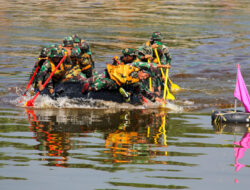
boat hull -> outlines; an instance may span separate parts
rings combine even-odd
[[[247,113],[239,110],[233,111],[235,110],[220,110],[222,111],[217,110],[215,111],[213,111],[211,116],[212,120],[212,123],[219,123],[217,122],[224,123],[250,123],[250,113]]]
[[[78,98],[87,99],[94,99],[99,100],[110,101],[120,103],[124,103],[125,101],[121,94],[120,94],[118,90],[102,90],[95,92],[96,91],[92,91],[84,93],[81,92],[82,86],[83,85],[79,82],[62,82],[64,83],[59,83],[55,88],[55,92],[53,96],[50,96],[54,99],[60,98],[62,97],[66,97],[70,99]],[[132,94],[130,98],[130,102],[128,102],[128,103],[136,105],[137,104],[142,104],[140,99],[138,95]],[[49,95],[48,91],[46,90],[45,90],[40,94],[45,95]]]

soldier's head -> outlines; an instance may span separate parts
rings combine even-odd
[[[59,63],[59,62],[64,55],[64,51],[63,53],[62,49],[59,49],[55,47],[53,48],[51,48],[51,49],[48,56],[51,61],[56,64]]]
[[[151,41],[155,42],[156,41],[160,41],[158,42],[162,41],[163,38],[161,33],[159,32],[153,32],[152,34]]]
[[[65,37],[63,41],[63,43],[64,47],[73,48],[74,43],[73,42],[73,38],[70,36],[66,37]]]
[[[39,57],[41,58],[45,58],[48,57],[49,53],[50,50],[48,46],[44,46],[41,50]]]
[[[72,36],[74,47],[79,46],[80,46],[81,42],[81,38],[76,34],[75,34]]]
[[[148,55],[151,56],[152,54],[152,48],[149,46],[139,46],[136,51],[136,54],[138,58],[142,61],[148,62],[146,61],[148,61],[146,57],[144,56]]]
[[[136,51],[134,49],[130,48],[126,48],[122,50],[122,51],[123,56],[121,58],[122,62],[126,63],[124,64],[131,63],[135,60],[137,56],[136,55]]]
[[[70,56],[73,63],[78,63],[76,62],[80,59],[81,51],[79,47],[74,47],[71,51],[71,55]]]
[[[80,44],[80,49],[82,54],[86,53],[90,55],[91,55],[91,53],[90,48],[88,43],[83,40],[82,41]]]

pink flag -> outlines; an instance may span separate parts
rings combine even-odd
[[[237,66],[237,76],[235,89],[234,93],[234,97],[241,101],[243,104],[245,108],[246,113],[247,112],[250,112],[250,97],[246,86],[243,78],[241,74],[240,67],[238,63]]]

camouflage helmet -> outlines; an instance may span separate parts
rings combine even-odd
[[[59,57],[63,57],[64,55],[64,51],[61,50],[63,49],[59,49],[55,47],[51,49],[48,56],[50,58]]]
[[[134,49],[130,48],[126,48],[122,50],[122,54],[125,56],[132,56],[136,55],[136,51]]]
[[[152,35],[151,40],[156,41],[161,41],[163,38],[160,32],[153,32]]]
[[[65,37],[63,41],[64,46],[72,45],[73,47],[73,38],[70,36],[66,37]]]
[[[151,55],[152,53],[152,48],[148,46],[139,46],[136,51],[137,55]]]
[[[79,57],[81,53],[81,51],[79,47],[74,47],[71,51],[71,55],[69,56],[74,57]]]
[[[80,48],[83,54],[84,53],[91,54],[89,44],[87,42],[83,41],[84,42],[81,42]]]
[[[39,58],[40,57],[44,58],[47,57],[48,57],[50,50],[51,49],[47,46],[44,46],[41,50]]]
[[[76,34],[72,36],[73,39],[73,43],[80,43],[81,42],[81,38]]]

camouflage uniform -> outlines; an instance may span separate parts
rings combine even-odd
[[[71,56],[72,61],[74,65],[65,75],[66,75],[64,81],[79,81],[82,83],[83,87],[83,89],[86,88],[97,79],[97,73],[94,71],[93,70],[92,63],[90,55],[86,53],[82,53],[80,47],[75,47],[72,49]],[[78,61],[74,63],[75,58]]]
[[[38,74],[38,81],[42,81],[42,84],[48,79],[52,71],[60,61],[64,55],[64,52],[61,50],[57,48],[52,48],[50,51],[48,58],[49,59],[45,61]],[[48,90],[53,88],[55,85],[55,83],[57,83],[61,81],[64,78],[65,72],[63,64],[61,64],[57,71],[50,80],[46,86]],[[54,61],[55,57],[58,60]]]
[[[136,61],[132,63],[129,65],[137,67],[141,69],[139,70],[143,70],[149,73],[151,78],[152,78],[152,87],[159,86],[159,84],[158,80],[153,80],[156,79],[156,73],[157,73],[159,69],[157,68],[157,64],[153,63],[144,62],[138,61]],[[140,92],[142,96],[143,95],[148,98],[152,101],[154,101],[156,96],[154,93],[149,90],[149,79],[145,79],[147,80],[140,81],[137,85],[136,83],[137,89],[138,90],[133,90],[131,91]],[[135,89],[135,87],[132,88]]]
[[[98,77],[91,86],[91,88],[95,91],[97,91],[103,89],[114,90],[118,90],[118,87],[120,92],[127,102],[129,102],[129,96],[127,92],[136,94],[139,96],[145,96],[151,100],[154,101],[155,99],[155,94],[149,91],[147,87],[143,84],[144,82],[145,81],[141,81],[128,84],[121,84],[121,86],[118,85],[115,81],[111,79],[107,70],[104,70],[106,71],[98,76]],[[130,76],[133,78],[138,78],[138,71],[142,70],[142,71],[147,73],[151,75],[152,73],[150,69],[150,64],[141,62],[137,62],[133,64],[136,65],[137,68],[141,68],[140,70],[130,73]]]
[[[160,32],[153,32],[152,35],[151,40],[145,43],[144,46],[151,47],[155,42],[159,47],[157,49],[159,57],[160,57],[160,60],[162,64],[167,64],[167,63],[171,65],[172,56],[171,55],[169,51],[169,48],[165,45],[163,45],[161,41],[162,41],[163,38]],[[152,48],[153,56],[155,58],[156,58],[156,54],[155,56],[154,51]]]
[[[151,77],[151,84],[154,91],[158,91],[159,87],[160,88],[162,81],[160,70],[157,68],[157,64],[155,63],[147,62],[144,57],[146,55],[150,55],[152,48],[147,47],[145,48],[144,46],[140,46],[137,50],[138,60],[137,60],[130,65],[143,69],[149,70],[152,72]],[[144,79],[143,85],[149,87],[149,79],[145,80]],[[142,59],[143,61],[143,62],[139,60]]]
[[[63,41],[63,45],[62,50],[65,52],[67,52],[67,56],[64,62],[65,65],[68,65],[66,66],[69,71],[70,68],[70,64],[73,68],[74,65],[73,62],[71,58],[71,54],[70,52],[72,51],[74,43],[73,42],[73,38],[70,36],[66,37],[65,37]]]
[[[49,48],[51,47],[47,46],[44,46],[41,50],[38,60],[35,64],[30,75],[29,79],[30,81],[32,77],[37,68],[38,67],[39,67],[35,76],[32,82],[33,85],[34,83],[34,87],[36,90],[37,86],[38,74],[41,68],[47,59],[50,49]]]
[[[106,69],[104,72],[98,75],[92,79],[91,84],[90,84],[92,89],[95,91],[98,91],[102,89],[114,90],[118,89],[118,87],[116,83],[116,82],[109,78],[109,75]]]

